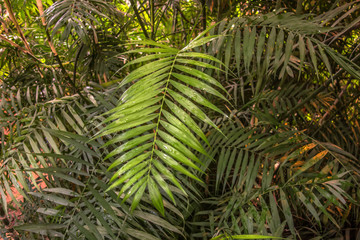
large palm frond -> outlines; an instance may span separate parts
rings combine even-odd
[[[216,88],[224,90],[217,80],[193,67],[199,66],[204,68],[213,66],[194,59],[209,59],[218,63],[217,59],[204,54],[190,52],[190,50],[213,39],[214,37],[201,38],[201,35],[180,50],[156,43],[148,42],[139,42],[152,45],[152,48],[134,50],[130,52],[145,52],[154,53],[128,63],[129,65],[141,62],[152,61],[138,68],[132,72],[121,82],[120,87],[132,83],[123,94],[117,107],[108,112],[112,114],[104,123],[113,121],[105,127],[100,136],[121,132],[103,146],[115,143],[120,144],[105,159],[113,159],[109,169],[117,169],[111,180],[112,184],[110,189],[120,187],[119,195],[125,200],[132,196],[132,210],[136,207],[143,194],[147,189],[154,206],[164,215],[163,196],[176,203],[172,188],[175,188],[187,194],[175,174],[174,170],[195,180],[201,181],[193,170],[201,171],[196,163],[201,163],[193,151],[207,155],[199,140],[207,142],[205,135],[195,122],[194,117],[216,128],[216,126],[198,105],[201,105],[222,114],[221,110],[206,99],[199,91],[210,93],[222,99],[226,99]]]

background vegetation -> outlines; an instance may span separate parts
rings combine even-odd
[[[360,143],[360,98],[359,1],[331,0],[264,1],[258,0],[137,1],[101,0],[5,0],[0,3],[0,94],[0,191],[1,219],[0,236],[4,239],[227,239],[250,238],[252,234],[293,239],[360,239],[359,177]],[[20,209],[21,215],[15,213],[13,209]]]

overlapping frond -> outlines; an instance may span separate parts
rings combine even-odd
[[[322,40],[324,34],[328,34],[336,29],[335,27],[325,27],[323,23],[323,18],[311,18],[307,15],[296,15],[292,13],[277,13],[273,12],[268,14],[238,18],[234,18],[230,20],[223,20],[213,32],[215,34],[221,35],[208,49],[208,53],[216,57],[224,62],[224,70],[226,74],[226,80],[233,91],[230,91],[234,96],[236,104],[247,103],[250,94],[256,96],[271,85],[273,88],[282,87],[286,87],[287,83],[296,80],[300,81],[304,76],[308,79],[316,79],[321,83],[332,77],[334,73],[333,66],[330,64],[332,59],[347,70],[355,72],[346,66],[350,64],[344,60],[341,55],[337,53],[327,46],[326,41]],[[326,76],[318,73],[323,69],[327,71]],[[208,69],[209,73],[214,70]],[[339,10],[335,14],[340,14]]]
[[[78,36],[81,41],[88,44],[90,40],[88,31],[89,29],[97,43],[97,35],[95,27],[96,25],[100,25],[102,23],[98,19],[110,17],[106,14],[113,14],[117,12],[114,7],[105,1],[94,0],[86,1],[82,1],[66,0],[64,1],[58,1],[53,4],[46,10],[45,15],[49,26],[53,26],[53,31],[52,29],[53,36],[58,33],[58,31],[64,27],[64,29],[61,35],[61,39],[65,41],[70,37],[73,30]]]
[[[210,204],[212,210],[198,212],[194,220],[194,224],[208,216],[203,232],[199,235],[206,234],[211,237],[219,231],[226,233],[237,234],[246,234],[259,233],[274,236],[283,236],[285,229],[289,229],[295,236],[299,230],[296,224],[296,217],[302,217],[313,224],[317,223],[319,228],[329,220],[335,227],[340,228],[339,223],[342,219],[334,211],[346,212],[347,205],[353,199],[345,192],[351,181],[348,177],[349,171],[356,166],[352,160],[356,158],[335,145],[316,141],[304,135],[297,130],[291,130],[279,129],[271,133],[265,130],[265,126],[243,128],[230,125],[222,130],[227,133],[227,139],[216,133],[209,137],[210,144],[217,147],[213,148],[210,155],[217,162],[216,171],[211,178],[216,181],[206,188],[215,196],[203,200],[203,204]],[[213,160],[203,157],[204,164],[208,164]]]
[[[280,116],[287,116],[286,119],[281,119],[282,120],[286,120],[287,122],[296,121],[299,127],[310,122],[316,122],[324,111],[330,108],[334,98],[328,93],[320,92],[300,108],[296,107],[303,102],[310,95],[314,93],[314,91],[306,82],[299,86],[298,83],[293,83],[283,86],[285,87],[272,90],[267,90],[262,92],[255,98],[249,101],[248,106],[256,104],[259,106],[251,112],[261,121],[270,123],[276,125],[280,123]],[[297,109],[298,110],[290,115],[287,114],[293,109]]]
[[[10,208],[7,199],[7,194],[12,199],[11,203],[20,206],[28,205],[32,211],[24,210],[23,220],[26,224],[18,223],[15,229],[28,239],[37,239],[42,236],[55,237],[66,239],[116,239],[120,238],[149,239],[171,239],[183,233],[179,227],[183,219],[182,213],[177,209],[181,209],[181,203],[176,207],[168,201],[164,201],[164,207],[168,210],[165,219],[154,213],[148,193],[144,195],[140,203],[141,208],[130,214],[131,201],[122,202],[116,193],[108,189],[111,176],[101,158],[110,152],[106,149],[100,149],[106,139],[101,138],[91,141],[91,136],[98,132],[103,120],[101,114],[113,108],[117,104],[119,90],[111,89],[104,94],[88,90],[88,96],[91,104],[83,105],[79,96],[71,96],[36,104],[38,108],[23,109],[15,113],[13,118],[19,120],[13,125],[12,134],[6,138],[6,144],[2,144],[2,177],[0,184],[1,205],[5,212]],[[163,229],[164,235],[157,233],[154,228]],[[9,101],[2,104],[5,109],[12,110],[8,107]],[[19,129],[22,135],[18,135],[15,129]],[[109,143],[109,147],[115,147]]]

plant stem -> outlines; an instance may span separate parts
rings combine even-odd
[[[302,6],[303,0],[297,0],[296,15],[298,15],[302,14],[302,10],[303,10]]]
[[[277,0],[276,3],[276,8],[275,6],[276,11],[280,9],[281,7],[281,0]]]
[[[21,29],[20,26],[17,21],[14,14],[10,3],[9,0],[4,0],[4,4],[7,11],[9,15],[9,17],[14,24],[25,46],[25,47],[30,54],[31,55],[35,57],[33,58],[36,58],[33,53],[30,47],[30,46],[27,41],[24,34]],[[39,66],[37,64],[36,66],[37,70],[38,70],[41,77],[43,77],[43,74]]]
[[[9,15],[9,17],[14,24],[21,38],[24,43],[26,49],[32,54],[33,54],[27,41],[20,27],[20,26],[17,21],[11,7],[9,0],[4,0],[4,4],[7,11]]]
[[[19,45],[12,41],[1,35],[0,34],[0,39],[4,41],[9,43],[10,44],[14,47],[23,52],[34,60],[39,63],[41,63],[41,61],[35,57],[32,53],[27,50],[23,48]]]
[[[155,40],[155,18],[154,14],[155,10],[154,5],[154,0],[149,0],[150,4],[150,13],[151,29],[151,34],[150,38],[151,40]]]
[[[134,10],[136,16],[138,20],[138,22],[144,34],[147,39],[151,39],[150,38],[143,22],[137,8],[136,7],[136,3],[135,5],[134,0],[130,0],[130,2]]]
[[[160,16],[159,17],[157,23],[156,21],[155,32],[156,33],[158,29],[161,22],[161,20],[166,12],[166,11],[168,8],[171,2],[169,0],[168,2],[165,7],[165,9],[163,6],[163,10]]]
[[[206,13],[206,1],[204,0],[201,1],[202,9],[202,25],[203,31],[205,31],[207,26],[206,21],[207,16]]]

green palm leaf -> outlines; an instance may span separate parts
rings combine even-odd
[[[195,118],[216,128],[216,126],[199,106],[201,105],[224,115],[220,109],[207,100],[199,90],[212,94],[221,98],[226,99],[215,87],[223,88],[219,82],[210,76],[192,67],[193,66],[208,67],[200,59],[212,59],[212,57],[202,54],[193,54],[196,59],[187,59],[191,54],[190,49],[205,44],[216,37],[197,38],[181,50],[167,47],[147,41],[141,43],[155,46],[149,50],[154,54],[139,58],[136,62],[158,59],[136,69],[123,79],[120,86],[129,86],[120,99],[118,106],[108,112],[109,116],[103,123],[110,122],[98,136],[99,137],[111,134],[116,134],[106,145],[128,141],[120,145],[104,158],[113,160],[109,170],[116,168],[117,170],[111,179],[112,184],[109,189],[120,187],[120,194],[125,193],[124,199],[129,198],[137,189],[131,209],[136,207],[138,201],[144,193],[148,192],[155,207],[164,215],[163,198],[164,192],[175,203],[171,190],[171,186],[183,190],[175,176],[178,172],[201,182],[193,170],[202,171],[195,163],[199,161],[192,152],[196,151],[203,154],[207,154],[198,138],[207,142],[205,135],[196,123]],[[138,52],[150,52],[145,49],[139,49]]]

